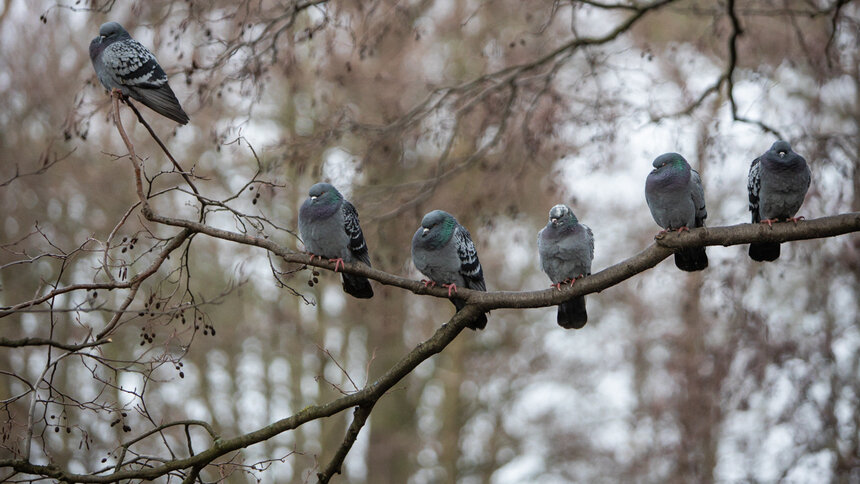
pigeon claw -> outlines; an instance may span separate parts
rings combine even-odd
[[[791,222],[792,222],[796,225],[798,221],[803,220],[806,218],[804,216],[800,216],[798,217],[791,217],[786,219],[786,221]]]
[[[566,283],[567,281],[568,280],[557,283],[551,284],[550,283],[550,287],[553,287],[559,290],[559,292],[562,288],[561,289],[562,284]]]
[[[774,222],[778,222],[778,219],[774,219],[765,219],[760,221],[761,224],[767,224],[771,228]]]
[[[682,226],[677,229],[677,230],[679,233],[682,232],[688,232],[690,231],[689,227],[683,226]]]
[[[457,291],[457,287],[455,283],[450,283],[452,284],[443,284],[442,286],[448,289],[448,297],[452,297],[452,291],[456,293]]]
[[[423,283],[424,287],[434,287],[436,286],[436,282],[431,280],[421,279],[420,282]]]
[[[344,260],[341,258],[333,258],[335,259],[330,259],[327,261],[335,263],[334,272],[338,272],[338,268],[339,266],[342,270],[344,267]]]

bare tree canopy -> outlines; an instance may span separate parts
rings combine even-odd
[[[574,482],[855,481],[860,479],[860,104],[860,11],[856,2],[540,1],[413,1],[67,2],[45,1],[0,4],[0,228],[0,481],[331,482]],[[411,262],[410,241],[426,212],[449,211],[471,232],[488,291],[457,287],[458,312],[450,306],[451,289],[426,284]],[[782,138],[808,161],[812,181],[796,222],[749,223],[747,176],[751,162]],[[357,225],[372,265],[307,254],[297,231],[299,208],[312,184],[330,182],[352,202],[349,223]],[[654,159],[663,152],[680,152],[700,176],[707,207],[706,226],[659,234],[645,202],[645,181]],[[568,204],[595,235],[592,274],[553,288],[540,267],[536,237],[554,204]],[[102,61],[102,39],[87,47],[107,21],[119,22],[138,43]],[[588,293],[588,324],[578,331],[556,325],[556,306]],[[664,261],[680,250],[708,246],[706,270],[685,273]],[[762,264],[746,256],[749,243],[784,242],[779,260]],[[374,289],[358,299],[344,293],[336,272],[369,278]],[[486,312],[486,329],[463,332]]]

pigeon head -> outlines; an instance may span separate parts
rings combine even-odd
[[[102,24],[99,30],[99,37],[104,40],[112,41],[121,38],[125,37],[129,37],[129,35],[122,25],[116,22],[107,22]]]
[[[654,167],[654,173],[667,167],[671,170],[683,170],[687,163],[683,156],[677,153],[666,153],[657,157],[652,164]]]
[[[779,158],[784,158],[793,151],[789,143],[783,140],[778,140],[771,146],[770,151],[774,152]]]
[[[102,51],[108,45],[118,40],[125,38],[130,38],[128,33],[118,22],[108,22],[101,25],[98,36],[92,39],[89,48],[91,59],[95,59]]]
[[[313,219],[318,219],[330,217],[341,207],[342,195],[331,185],[327,183],[318,183],[309,188],[309,196],[303,203],[300,209],[300,217],[303,214]]]
[[[327,183],[318,183],[309,188],[309,201],[313,204],[328,204],[335,203],[343,199],[343,198],[339,191],[333,186]]]
[[[450,214],[441,210],[434,210],[425,215],[422,221],[417,235],[420,241],[425,245],[432,248],[437,248],[446,244],[451,238],[457,223],[456,219]]]
[[[763,161],[771,166],[778,164],[785,167],[794,166],[801,164],[805,164],[805,160],[799,155],[793,151],[790,144],[786,141],[782,140],[777,140],[771,147],[762,157]]]
[[[578,221],[572,211],[568,206],[561,204],[553,206],[549,213],[549,224],[555,228],[577,225]]]

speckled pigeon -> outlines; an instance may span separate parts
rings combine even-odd
[[[752,223],[765,223],[769,225],[782,219],[795,222],[800,219],[794,217],[803,202],[811,180],[811,175],[805,159],[793,151],[788,142],[780,140],[774,143],[769,150],[752,162],[748,177],[749,207],[752,217]],[[780,256],[780,244],[775,242],[750,243],[749,256],[756,261],[774,261]]]
[[[108,22],[101,25],[98,36],[91,41],[89,48],[90,57],[101,84],[108,90],[118,89],[122,94],[138,101],[160,114],[184,125],[188,123],[189,119],[170,87],[166,75],[153,54],[137,41],[131,38],[127,31],[118,22]]]
[[[486,291],[482,268],[469,232],[449,213],[439,210],[435,210],[425,215],[412,240],[412,260],[417,269],[431,280],[424,283],[434,285],[438,283],[448,288],[449,297],[459,287],[482,291]],[[481,314],[466,326],[474,330],[485,328],[487,321],[486,314]],[[467,304],[459,298],[451,298],[458,312]]]
[[[653,162],[654,169],[647,177],[645,190],[646,200],[652,215],[657,224],[667,231],[677,230],[681,231],[704,226],[704,220],[707,216],[703,189],[699,173],[691,168],[685,159],[678,153],[666,153],[657,157]],[[678,268],[685,271],[696,271],[705,269],[709,264],[704,246],[678,250],[675,254],[675,263]]]
[[[591,229],[587,226],[578,222],[577,218],[568,206],[559,203],[550,210],[548,223],[538,234],[538,246],[542,270],[548,275],[554,286],[560,289],[562,284],[567,282],[574,283],[577,278],[590,274],[594,251],[594,238]],[[579,296],[558,306],[557,321],[560,326],[567,329],[580,329],[587,323],[585,296]]]
[[[358,213],[352,204],[343,198],[342,194],[334,187],[327,183],[317,183],[310,188],[309,195],[300,208],[299,217],[299,231],[307,251],[315,256],[324,257],[335,263],[335,269],[344,262],[352,262],[359,261],[371,267],[367,246],[359,222]],[[369,281],[366,277],[343,273],[343,287],[345,292],[357,298],[372,298],[373,291]]]

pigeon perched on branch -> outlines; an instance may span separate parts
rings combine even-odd
[[[486,289],[482,268],[469,232],[449,213],[439,210],[435,210],[424,215],[421,225],[413,236],[411,249],[413,262],[417,269],[430,279],[424,285],[433,285],[440,284],[448,289],[449,298],[457,291],[458,287],[482,291]],[[485,328],[487,321],[486,314],[481,314],[466,326],[474,330]],[[452,297],[452,301],[458,312],[467,304],[461,299]]]
[[[562,284],[569,283],[573,285],[576,279],[590,274],[594,251],[594,238],[591,229],[587,226],[578,222],[577,218],[568,206],[560,204],[555,206],[550,210],[548,223],[538,234],[538,246],[542,270],[548,275],[554,286],[560,289]],[[585,296],[579,296],[558,306],[557,321],[560,326],[567,329],[580,329],[587,323]]]
[[[358,213],[352,204],[343,198],[342,194],[334,187],[327,183],[317,183],[310,188],[309,195],[300,208],[299,215],[299,231],[307,251],[313,256],[324,257],[335,263],[335,271],[346,262],[359,261],[371,267],[367,246],[359,222]],[[366,277],[343,273],[343,287],[345,292],[357,298],[372,298],[373,291],[369,281]]]
[[[811,175],[805,159],[793,151],[788,142],[780,140],[774,143],[769,150],[752,162],[748,177],[749,207],[752,217],[752,223],[765,223],[769,225],[780,220],[796,222],[801,218],[794,217],[803,202],[811,180]],[[750,243],[749,256],[756,261],[774,261],[780,256],[780,244],[776,242]]]
[[[647,177],[645,191],[647,204],[655,221],[666,231],[682,231],[704,226],[704,220],[707,216],[703,189],[699,173],[691,168],[685,159],[678,153],[666,153],[656,158],[653,163],[654,169]],[[694,247],[678,250],[675,254],[675,263],[678,268],[685,271],[696,271],[706,269],[708,262],[705,247]]]
[[[107,22],[100,27],[99,36],[92,40],[89,47],[90,57],[99,80],[108,91],[119,90],[123,95],[138,101],[160,114],[183,125],[188,123],[189,119],[170,87],[166,75],[153,54],[137,41],[131,38],[127,31],[118,22]]]

